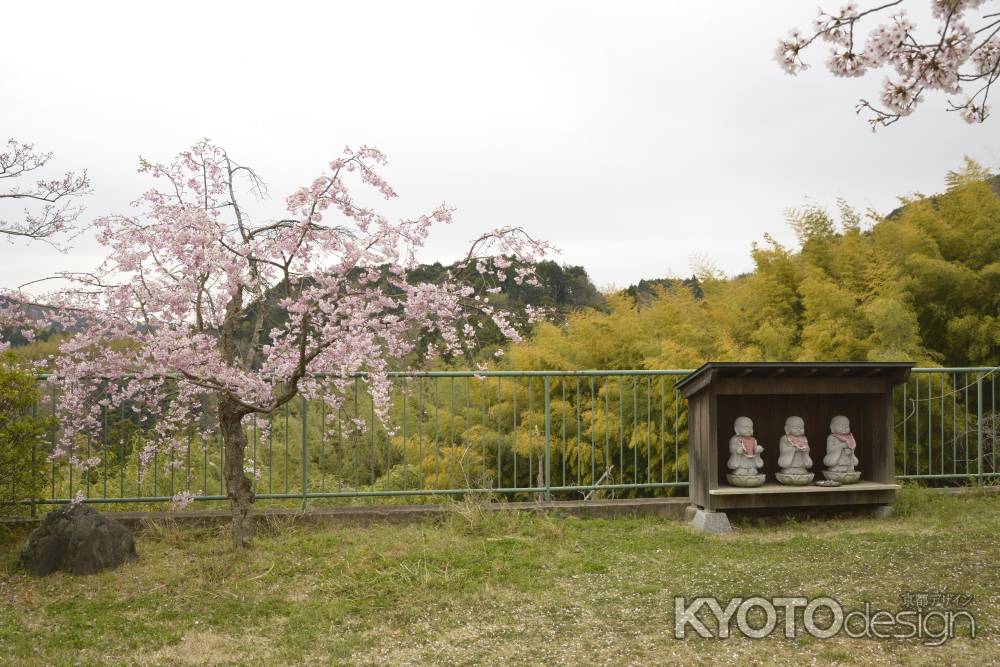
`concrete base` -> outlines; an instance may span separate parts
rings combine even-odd
[[[325,507],[311,507],[307,510],[262,508],[254,512],[255,521],[262,522],[320,525],[369,525],[379,523],[402,523],[439,520],[455,510],[457,503],[437,503],[421,505],[385,505]],[[609,518],[643,516],[653,516],[671,520],[682,520],[691,501],[686,497],[677,497],[579,501],[519,502],[481,502],[476,505],[485,512],[519,511],[574,516],[582,518]],[[106,513],[135,531],[148,523],[172,523],[203,526],[232,524],[232,515],[228,509],[206,510],[189,510],[185,511],[115,512]],[[41,509],[38,517],[0,518],[0,526],[32,528],[39,524],[47,511]]]
[[[884,504],[873,506],[871,513],[872,517],[881,519],[890,517],[894,513],[894,509],[892,505]]]
[[[725,512],[719,512],[701,509],[700,508],[695,511],[691,524],[692,528],[698,531],[713,534],[720,534],[733,532],[728,517]]]

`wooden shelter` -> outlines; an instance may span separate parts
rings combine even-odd
[[[895,484],[892,392],[895,385],[905,382],[914,364],[907,362],[877,363],[775,363],[709,362],[690,374],[677,385],[689,401],[689,492],[692,503],[709,510],[748,508],[867,504],[893,503],[899,485]],[[816,480],[822,480],[823,458],[831,418],[839,414],[848,417],[857,443],[856,454],[862,476],[860,481],[836,487],[788,486],[776,483],[779,438],[784,434],[784,420],[792,415],[804,418]],[[726,481],[729,438],[734,434],[733,423],[741,415],[754,421],[755,437],[764,448],[763,461],[767,482],[762,486],[750,488],[732,486]]]

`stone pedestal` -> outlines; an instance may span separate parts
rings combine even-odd
[[[717,512],[698,508],[695,512],[691,524],[692,528],[697,531],[712,534],[720,534],[733,532],[726,512]]]
[[[726,478],[729,483],[734,486],[745,487],[757,487],[763,485],[766,480],[766,474],[750,475],[739,475],[727,474]]]
[[[826,479],[839,482],[842,484],[849,484],[858,482],[861,477],[861,471],[845,472],[833,471],[824,469],[823,474]]]
[[[806,473],[790,473],[780,472],[775,474],[777,481],[785,485],[801,486],[810,484],[814,478],[814,473],[804,472]]]

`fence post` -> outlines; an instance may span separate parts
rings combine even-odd
[[[544,375],[544,382],[545,422],[545,469],[544,473],[545,481],[545,501],[551,501],[551,427],[550,376]]]
[[[983,376],[980,372],[977,376],[977,473],[977,483],[982,486],[983,480],[983,438],[984,434],[983,421],[983,389],[982,382]]]
[[[308,405],[306,397],[301,395],[301,431],[302,453],[302,475],[301,479],[302,491],[302,509],[305,510],[307,505],[307,476],[308,462],[307,431],[307,411]]]

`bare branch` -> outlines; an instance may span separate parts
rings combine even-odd
[[[91,192],[90,181],[86,170],[79,174],[68,172],[58,179],[38,179],[28,188],[15,183],[12,187],[0,191],[0,200],[21,201],[29,205],[23,209],[19,219],[9,221],[0,218],[0,235],[5,235],[10,239],[19,238],[42,241],[61,249],[52,237],[70,229],[82,213],[83,208],[75,204],[77,199]],[[10,138],[4,152],[0,153],[0,179],[15,180],[46,167],[53,154],[37,152],[33,145],[20,143]]]

